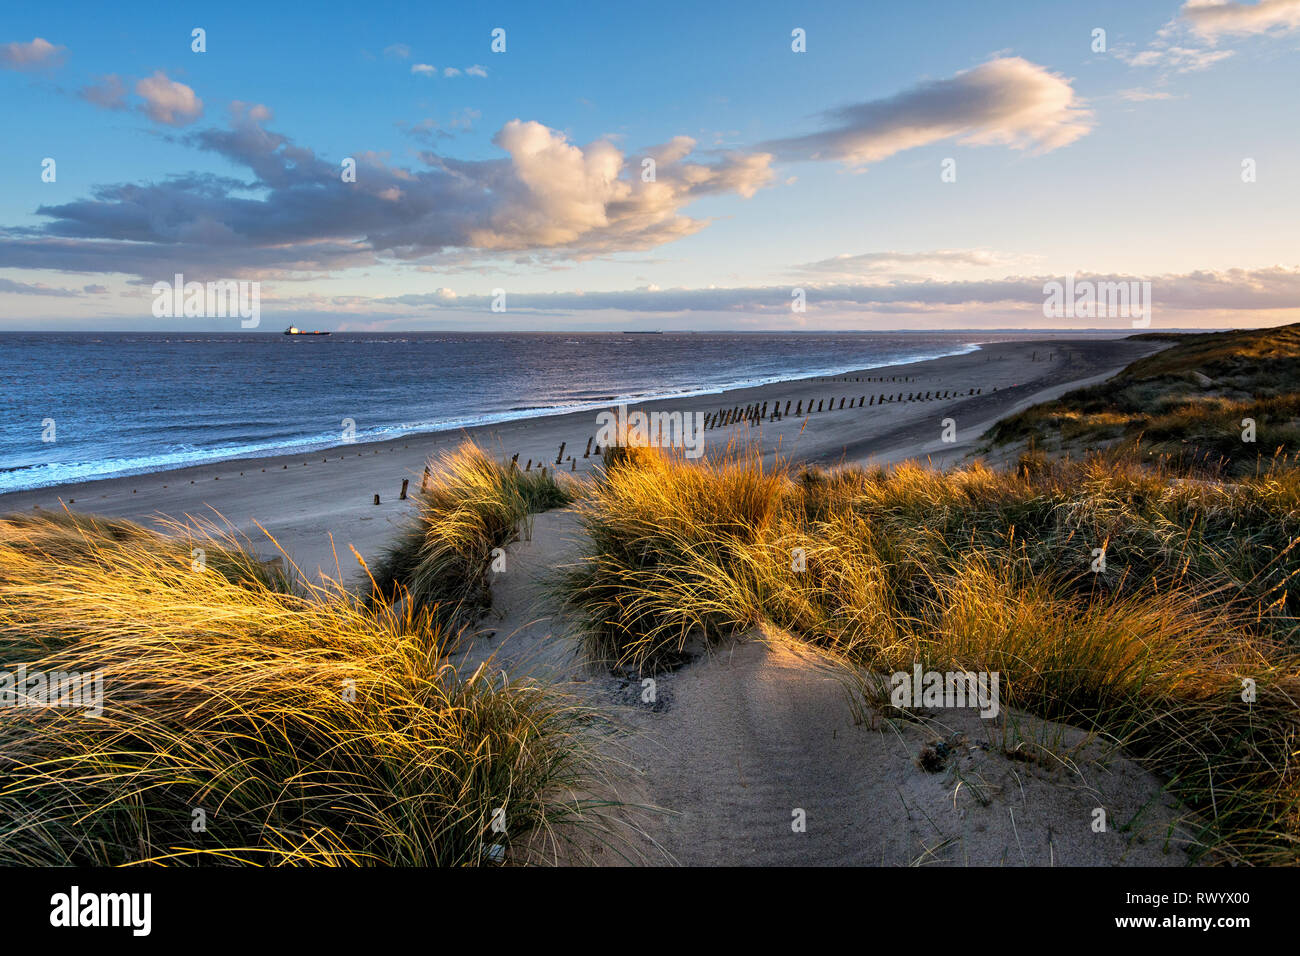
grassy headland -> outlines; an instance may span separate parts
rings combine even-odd
[[[1109,381],[1073,392],[1000,421],[988,434],[993,446],[1032,446],[1049,452],[1079,452],[1119,444],[1139,446],[1146,457],[1171,457],[1200,474],[1236,476],[1259,473],[1275,456],[1295,461],[1300,451],[1300,324],[1268,329],[1202,334],[1149,333],[1132,338],[1173,342],[1170,348],[1133,363]]]

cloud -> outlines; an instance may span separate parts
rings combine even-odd
[[[1116,56],[1123,62],[1135,67],[1154,67],[1179,73],[1199,72],[1234,55],[1234,50],[1201,49],[1182,46],[1164,39],[1157,39],[1145,50],[1134,55],[1116,50]]]
[[[67,52],[67,47],[53,45],[43,38],[37,37],[28,43],[16,42],[0,45],[0,68],[22,71],[32,71],[57,68],[64,62]]]
[[[383,50],[383,54],[387,57],[401,59],[409,58],[411,54],[411,49],[407,44],[401,43],[397,43],[387,47]]]
[[[1162,91],[1152,91],[1140,88],[1121,90],[1118,95],[1120,99],[1130,102],[1155,101],[1173,99],[1172,94]]]
[[[832,128],[804,136],[775,140],[761,146],[785,160],[836,160],[856,166],[877,162],[898,152],[955,137],[964,145],[999,145],[1042,152],[1065,146],[1086,134],[1091,127],[1091,113],[1085,108],[1066,79],[1022,58],[999,58],[946,79],[922,84],[888,98],[843,107],[825,114]]]
[[[884,313],[948,313],[965,307],[994,305],[1042,312],[1044,283],[1063,279],[1060,275],[962,281],[912,281],[875,284],[835,284],[805,287],[809,310],[865,311]],[[1300,268],[1276,266],[1257,270],[1235,269],[1149,276],[1079,273],[1075,280],[1100,282],[1151,281],[1153,305],[1156,312],[1247,310],[1284,310],[1300,308]],[[509,309],[560,312],[612,310],[640,313],[669,313],[698,311],[785,314],[790,313],[791,285],[755,287],[676,289],[644,288],[606,292],[509,293]],[[489,309],[492,301],[488,295],[458,295],[445,288],[434,293],[388,297],[376,302],[430,309]]]
[[[793,274],[813,276],[823,279],[886,275],[903,271],[947,271],[966,268],[983,269],[1006,266],[1013,258],[986,250],[935,250],[906,253],[892,251],[842,255],[797,266],[792,270]]]
[[[76,297],[80,294],[70,290],[50,287],[40,283],[26,283],[0,278],[0,294],[13,294],[60,297]]]
[[[1233,56],[1236,51],[1218,46],[1223,37],[1235,35],[1279,34],[1300,28],[1300,0],[1261,0],[1253,4],[1215,0],[1187,0],[1180,9],[1178,15],[1159,30],[1156,37],[1145,50],[1135,53],[1117,50],[1115,55],[1130,66],[1162,69],[1167,73],[1199,72]]]
[[[701,197],[729,194],[748,197],[770,180],[770,155],[733,152],[694,158],[695,141],[683,136],[630,157],[605,139],[581,147],[541,123],[512,120],[494,138],[502,157],[468,161],[425,150],[415,168],[392,165],[382,154],[356,153],[357,182],[342,183],[339,166],[265,126],[271,115],[265,106],[233,103],[229,127],[198,130],[180,141],[223,157],[251,172],[246,181],[196,173],[155,182],[97,186],[89,197],[36,209],[45,225],[0,230],[0,267],[49,268],[81,272],[124,272],[151,281],[177,270],[209,277],[277,272],[287,275],[451,254],[527,254],[579,259],[621,251],[648,249],[700,231],[709,223],[683,214],[683,208]],[[655,182],[641,180],[641,157],[657,160]]]
[[[443,68],[442,75],[446,78],[454,78],[462,75],[480,78],[486,78],[488,74],[486,68],[476,64],[463,69],[450,66]],[[414,74],[437,77],[439,71],[436,66],[424,63],[412,64],[410,72]]]
[[[1224,35],[1235,34],[1258,34],[1270,32],[1285,32],[1300,28],[1300,0],[1261,0],[1255,3],[1228,2],[1228,0],[1190,0],[1181,7],[1179,15],[1197,34],[1212,41]]]
[[[110,110],[125,110],[127,106],[126,98],[128,94],[127,88],[119,76],[115,74],[110,74],[99,78],[95,83],[82,87],[77,93],[81,98],[103,109]]]
[[[165,125],[182,126],[192,123],[202,115],[203,103],[189,86],[169,78],[161,71],[156,71],[153,75],[136,82],[135,91],[144,101],[141,109],[154,121]]]

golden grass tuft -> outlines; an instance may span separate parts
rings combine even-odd
[[[252,571],[261,564],[220,537],[167,538],[122,522],[63,515],[0,519],[0,670],[101,675],[102,714],[64,706],[0,706],[0,865],[237,864],[270,865],[455,865],[554,856],[575,829],[600,823],[578,796],[592,771],[580,730],[590,716],[558,693],[483,667],[459,676],[445,658],[450,634],[424,609],[369,608],[335,586],[298,582],[290,594]],[[196,570],[190,552],[198,544],[207,550],[208,568]]]
[[[532,513],[564,505],[572,498],[567,487],[554,473],[528,472],[498,462],[470,441],[430,462],[432,479],[428,488],[417,496],[417,511],[394,543],[370,568],[377,602],[391,602],[403,598],[432,613],[444,626],[455,627],[473,623],[487,611],[491,602],[488,580],[493,551],[514,541]]]

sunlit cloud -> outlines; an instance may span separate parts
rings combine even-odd
[[[971,146],[999,145],[1042,152],[1065,146],[1088,133],[1093,119],[1066,79],[1020,57],[998,58],[944,80],[927,82],[888,98],[847,106],[825,113],[829,128],[816,133],[768,142],[760,146],[787,160],[833,160],[856,166],[877,162],[902,151],[949,139]]]

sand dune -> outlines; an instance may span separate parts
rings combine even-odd
[[[778,633],[754,633],[698,656],[691,664],[655,679],[654,701],[646,701],[642,682],[583,668],[571,626],[547,599],[547,575],[577,558],[581,533],[572,514],[553,512],[538,516],[530,538],[509,547],[507,571],[494,580],[494,612],[484,624],[496,636],[478,639],[463,659],[476,664],[494,651],[499,668],[568,683],[575,695],[613,717],[620,730],[609,742],[610,754],[635,769],[616,778],[617,797],[631,806],[659,808],[659,812],[628,812],[628,822],[644,831],[620,849],[648,862],[690,865],[1186,865],[1186,838],[1175,826],[1177,814],[1158,780],[1128,759],[1077,730],[1011,711],[985,721],[973,712],[947,710],[919,722],[887,720],[852,705],[851,681],[836,663]],[[941,766],[923,769],[917,758],[929,746]],[[1105,809],[1108,832],[1093,833],[1094,810]],[[618,854],[593,852],[594,860],[621,864]],[[797,811],[803,812],[806,830],[793,830]]]

